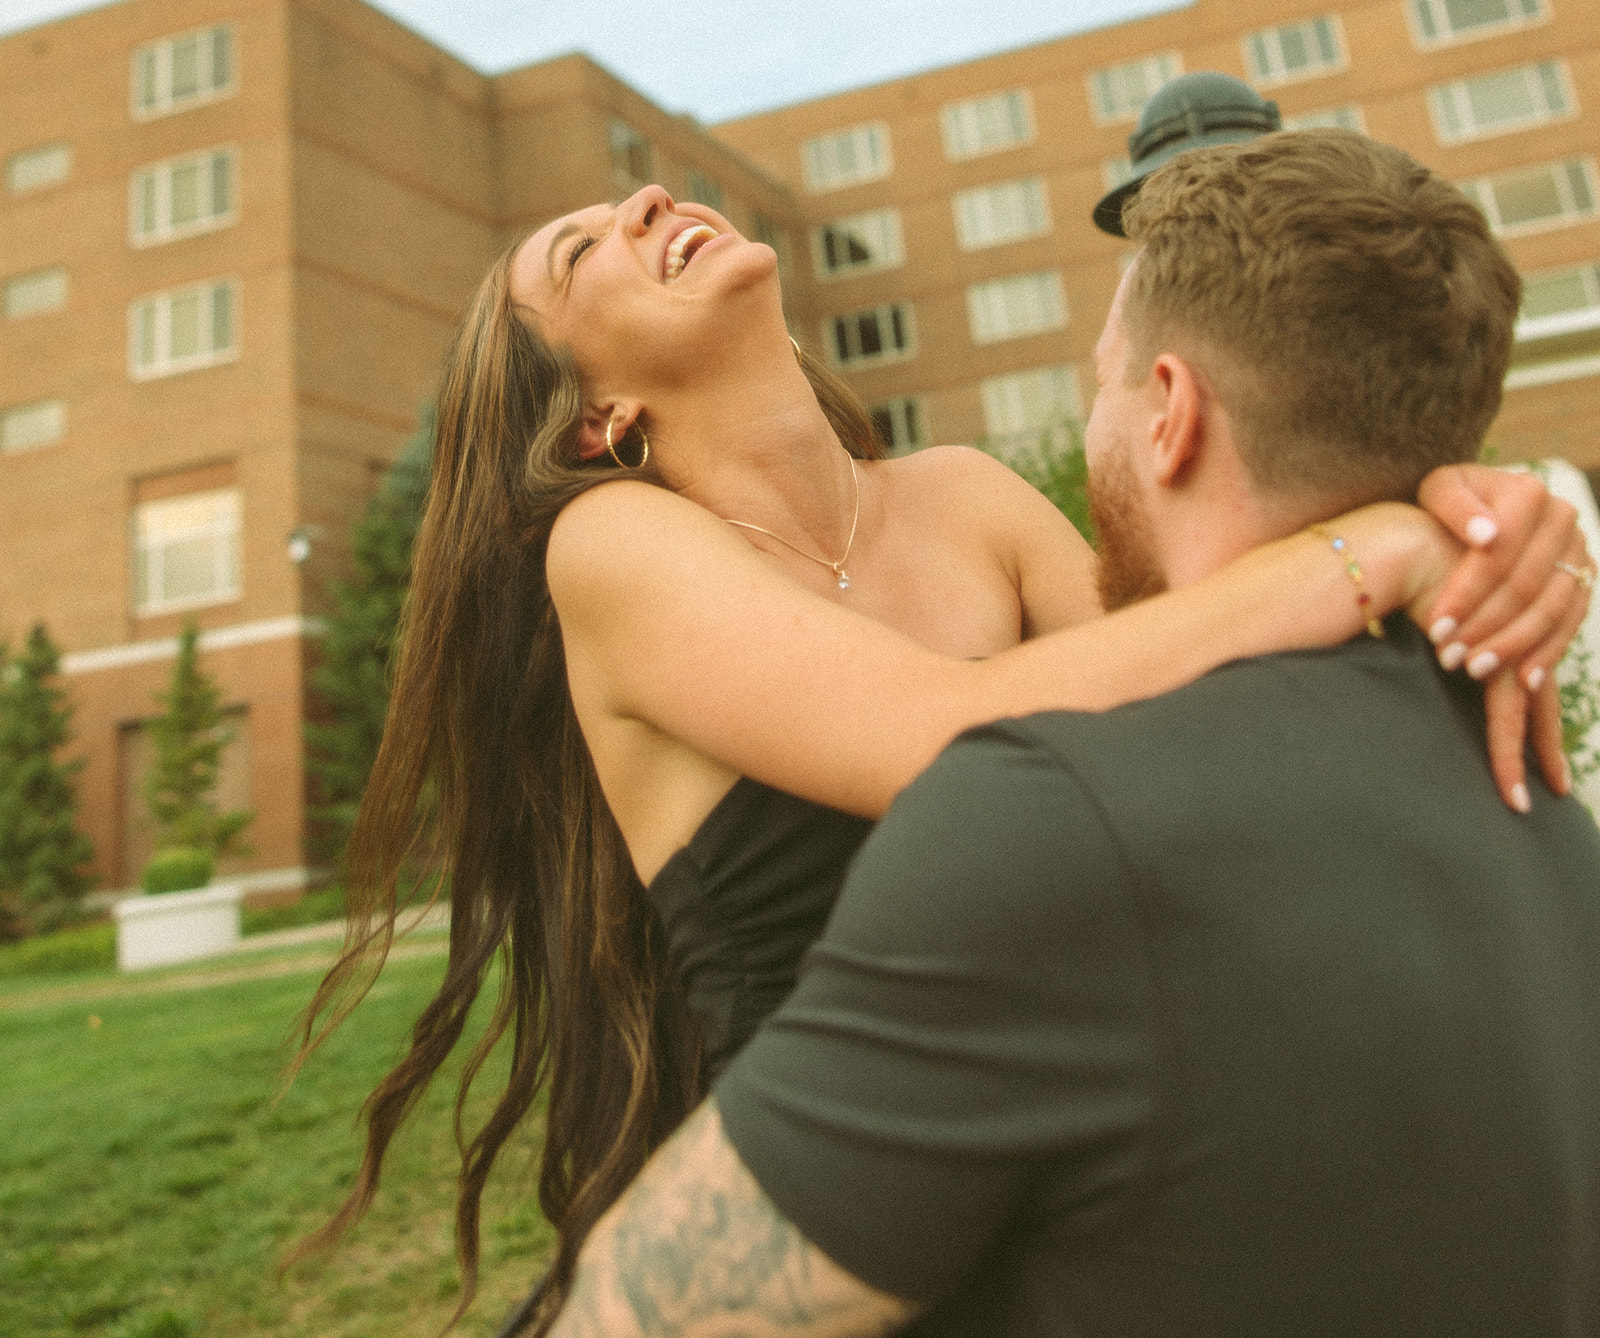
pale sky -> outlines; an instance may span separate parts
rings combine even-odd
[[[667,110],[688,112],[709,123],[1183,6],[1182,0],[381,0],[377,6],[479,69],[493,73],[580,49]],[[80,0],[0,0],[0,35],[96,6]]]

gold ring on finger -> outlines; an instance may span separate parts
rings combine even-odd
[[[1595,568],[1588,566],[1578,566],[1559,560],[1555,565],[1555,569],[1563,571],[1572,576],[1585,590],[1592,589],[1596,574]]]

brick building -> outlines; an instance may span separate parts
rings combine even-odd
[[[1176,11],[706,128],[664,112],[580,55],[485,77],[357,0],[128,0],[0,39],[0,536],[0,635],[16,639],[41,617],[63,649],[76,707],[84,817],[108,886],[133,882],[149,849],[137,792],[154,692],[166,682],[180,620],[193,616],[240,733],[226,765],[224,801],[257,810],[245,871],[262,894],[306,879],[302,721],[322,591],[339,570],[342,535],[411,429],[460,309],[497,250],[549,216],[659,180],[677,196],[706,200],[781,253],[792,329],[849,373],[898,447],[977,438],[1023,441],[1086,409],[1088,359],[1128,247],[1088,225],[1093,201],[1126,170],[1126,139],[1145,97],[1178,72],[1214,68],[1248,78],[1280,104],[1289,125],[1345,124],[1398,144],[1475,193],[1525,273],[1529,291],[1505,407],[1491,435],[1507,456],[1563,454],[1590,470],[1600,466],[1600,122],[1600,0],[1202,0]],[[308,558],[291,560],[290,536],[310,537]]]

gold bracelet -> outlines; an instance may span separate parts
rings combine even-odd
[[[1327,540],[1335,554],[1342,560],[1346,571],[1355,587],[1358,606],[1366,620],[1366,630],[1372,637],[1383,638],[1384,630],[1381,621],[1372,614],[1371,598],[1366,589],[1364,574],[1360,566],[1349,553],[1345,539],[1331,532],[1321,524],[1313,524],[1308,527],[1309,532]]]

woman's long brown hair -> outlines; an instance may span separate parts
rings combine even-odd
[[[442,372],[428,502],[416,541],[386,727],[345,858],[349,928],[343,950],[305,1012],[295,1070],[352,1008],[375,979],[394,937],[401,877],[418,871],[448,890],[452,925],[444,982],[414,1026],[409,1050],[361,1108],[368,1135],[355,1185],[333,1218],[297,1248],[292,1259],[330,1244],[371,1205],[390,1141],[458,1040],[498,952],[504,956],[500,990],[485,1033],[470,1052],[454,1106],[461,1161],[455,1222],[464,1314],[477,1286],[480,1198],[497,1155],[548,1083],[548,1111],[539,1177],[540,1207],[559,1233],[556,1255],[536,1305],[538,1332],[553,1322],[587,1232],[699,1098],[698,1033],[666,968],[661,931],[600,788],[568,691],[561,635],[545,579],[545,552],[555,519],[572,497],[617,475],[609,462],[580,463],[576,439],[583,404],[577,371],[564,350],[548,346],[514,304],[508,287],[513,246],[493,265],[464,319]],[[839,378],[810,358],[802,360],[823,409],[848,451],[864,459],[884,453],[858,400]],[[509,1031],[508,1080],[486,1122],[469,1137],[463,1126],[468,1089]],[[652,469],[630,475],[662,483]]]

